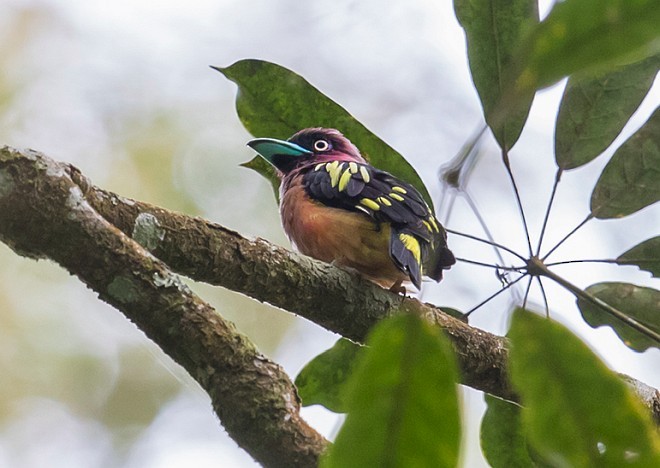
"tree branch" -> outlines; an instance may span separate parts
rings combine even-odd
[[[78,277],[102,299],[120,310],[176,361],[184,367],[210,395],[216,413],[231,437],[257,460],[267,466],[317,466],[319,457],[328,442],[304,422],[299,414],[300,402],[295,388],[282,368],[259,353],[248,339],[237,332],[233,324],[225,320],[210,306],[195,295],[164,264],[106,220],[89,204],[79,186],[71,178],[72,173],[79,179],[79,173],[70,166],[58,163],[34,151],[17,151],[4,147],[0,152],[0,238],[19,254],[35,258],[50,258]]]
[[[506,371],[508,354],[506,339],[470,326],[444,313],[437,307],[391,293],[354,274],[273,245],[262,239],[249,240],[217,224],[118,196],[94,186],[73,166],[57,163],[38,153],[28,151],[18,152],[7,148],[0,151],[0,238],[20,253],[46,255],[57,260],[58,253],[39,247],[24,248],[27,231],[21,228],[12,231],[5,228],[8,205],[17,212],[19,205],[24,209],[14,215],[29,223],[36,222],[37,232],[41,226],[58,227],[63,221],[62,212],[50,212],[51,197],[46,180],[67,178],[79,188],[82,199],[111,224],[141,244],[175,271],[196,280],[222,286],[303,316],[330,330],[357,341],[363,341],[367,332],[378,320],[403,310],[420,314],[442,327],[452,340],[462,370],[462,383],[511,401],[519,400],[510,386]],[[660,423],[660,392],[633,379],[629,382],[649,408],[656,422]],[[8,204],[5,199],[14,197],[14,190],[31,199],[32,206],[40,206],[38,214],[24,201]],[[29,177],[20,179],[14,176],[15,167],[43,168]],[[209,325],[200,320],[194,323],[202,332]],[[150,317],[144,317],[144,329],[149,335]],[[75,253],[86,252],[77,245]],[[82,281],[90,281],[80,274]]]

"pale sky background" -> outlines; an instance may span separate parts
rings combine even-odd
[[[124,195],[210,219],[251,237],[259,236],[287,247],[269,185],[257,175],[237,165],[254,156],[245,144],[250,138],[234,113],[235,85],[207,66],[226,66],[242,58],[263,58],[294,70],[339,103],[412,162],[437,201],[441,193],[436,173],[481,125],[481,107],[469,75],[463,35],[449,1],[412,0],[385,5],[379,1],[191,0],[184,2],[145,0],[118,1],[4,0],[0,5],[0,144],[33,148],[79,167],[96,184]],[[187,375],[117,311],[99,302],[93,293],[54,264],[21,259],[0,244],[0,428],[0,467],[252,467],[255,462],[224,433],[211,409],[208,397]],[[314,355],[330,347],[338,337],[308,322],[219,288],[193,284],[193,289],[255,341],[263,352],[284,366],[292,379]],[[538,233],[554,176],[553,129],[564,82],[537,95],[526,129],[511,155],[534,239]],[[613,368],[660,388],[660,352],[633,353],[606,328],[594,330],[583,323],[571,295],[545,281],[553,317],[572,327]],[[490,135],[483,146],[484,155],[469,186],[497,241],[524,252],[523,236],[509,184]],[[552,259],[611,258],[657,233],[659,208],[652,206],[620,221],[592,221],[554,255]],[[581,169],[564,174],[544,246],[552,245],[587,215],[592,187],[613,150]],[[423,294],[426,301],[467,310],[500,287],[493,271],[459,263],[440,285],[428,284]],[[582,265],[558,267],[556,271],[582,287],[601,281],[619,280],[658,287],[649,274],[632,267]],[[465,391],[465,467],[485,466],[478,447],[478,425],[484,406],[479,392]],[[498,334],[505,333],[513,295],[505,294],[473,314],[473,324]],[[658,81],[615,145],[644,123],[660,100]],[[457,256],[494,262],[491,250],[451,235],[450,244]],[[304,408],[305,418],[323,434],[333,435],[338,419],[320,407]],[[450,228],[483,235],[466,205],[457,201]],[[533,304],[543,304],[536,286],[529,297]]]

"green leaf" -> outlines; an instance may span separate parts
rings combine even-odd
[[[591,198],[591,213],[598,218],[619,218],[633,213],[660,200],[660,108],[657,108],[647,122],[617,150],[603,171],[593,191]]]
[[[660,333],[660,292],[652,288],[637,286],[632,284],[616,282],[602,282],[588,287],[585,291],[619,310],[635,320]],[[604,325],[610,326],[627,346],[638,351],[643,351],[651,347],[658,348],[659,344],[650,338],[637,331],[589,302],[578,299],[577,304],[586,322],[594,328]]]
[[[660,3],[656,0],[566,0],[557,3],[549,14],[530,35],[521,52],[520,64],[522,71],[518,84],[521,89],[535,89],[553,84],[563,77],[577,73],[597,72],[609,66],[630,63],[658,53],[660,49]]]
[[[533,88],[514,102],[506,102],[507,98],[506,94],[514,77],[511,72],[511,64],[512,56],[519,46],[522,32],[534,24],[538,23],[538,9],[536,0],[454,0],[454,8],[458,19],[466,34],[469,63],[473,80],[483,106],[485,118],[501,148],[509,150],[518,139],[527,118],[534,95]]]
[[[660,466],[660,438],[650,420],[650,416],[641,403],[621,379],[605,366],[587,346],[562,325],[518,308],[514,313],[510,333],[512,347],[510,356],[511,378],[523,401],[523,423],[530,442],[544,459],[556,466],[608,466],[612,467],[633,466],[645,467]]]
[[[537,466],[530,455],[526,437],[522,429],[520,418],[520,406],[490,395],[486,394],[485,398],[487,409],[482,420],[480,434],[482,451],[486,459],[492,468],[517,468]]]
[[[570,77],[566,86],[558,113],[555,135],[556,160],[559,167],[566,170],[576,168],[589,162],[602,153],[616,138],[649,91],[660,66],[660,55],[655,55],[645,60],[585,79]]]
[[[622,254],[615,261],[621,265],[636,265],[641,269],[651,272],[654,277],[660,277],[660,235],[646,240]]]
[[[364,347],[344,338],[340,338],[333,347],[312,359],[301,371],[295,379],[295,383],[304,406],[319,404],[336,413],[343,413],[347,412],[343,388],[347,380],[352,373],[357,359]]]
[[[418,189],[430,207],[433,207],[432,201],[421,179],[415,170],[401,155],[359,122],[342,107],[326,96],[299,75],[283,67],[270,62],[253,59],[239,61],[226,68],[212,67],[238,85],[236,106],[239,117],[245,128],[255,137],[267,137],[287,139],[300,129],[312,127],[326,127],[338,129],[358,147],[363,155],[371,164],[396,176],[410,183]]]
[[[279,194],[280,180],[274,167],[266,161],[261,156],[255,156],[253,159],[247,162],[240,164],[240,166],[248,168],[260,174],[270,182],[272,186],[276,200],[279,204]]]
[[[355,372],[348,383],[347,392],[348,416],[326,458],[322,460],[321,467],[424,467],[455,467],[458,462],[460,439],[460,418],[456,382],[458,377],[456,364],[450,345],[439,329],[412,315],[402,315],[380,321],[367,339],[368,347],[360,358]]]

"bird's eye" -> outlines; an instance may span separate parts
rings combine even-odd
[[[314,142],[313,146],[315,151],[321,152],[326,151],[330,148],[330,145],[326,140],[320,139]]]

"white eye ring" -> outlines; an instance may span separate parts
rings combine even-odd
[[[328,150],[330,147],[329,143],[325,140],[321,139],[315,141],[313,146],[315,151],[323,152],[324,151]]]

